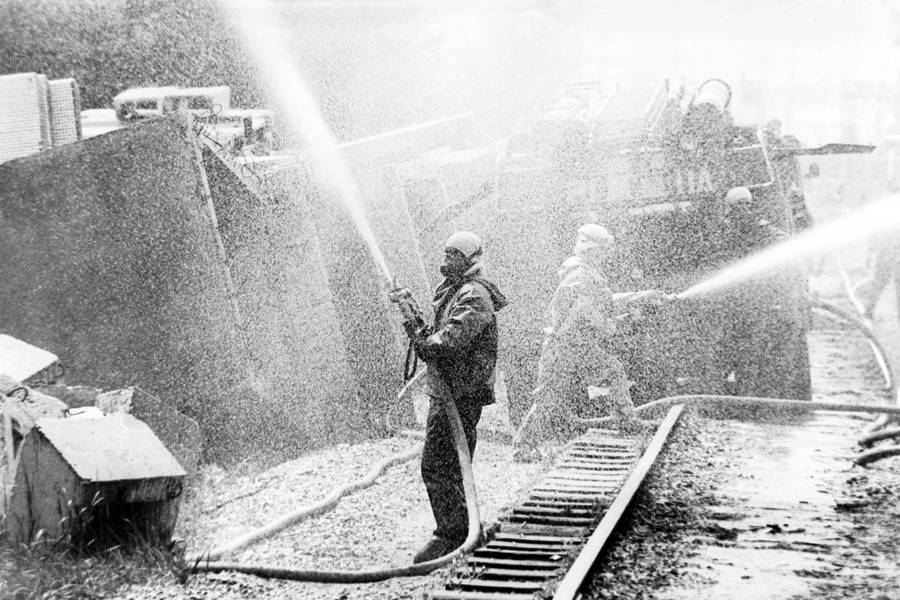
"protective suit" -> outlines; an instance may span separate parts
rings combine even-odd
[[[454,402],[460,416],[470,455],[474,454],[477,438],[477,428],[483,406],[494,403],[494,383],[498,344],[497,312],[508,303],[495,284],[485,278],[480,260],[481,240],[471,232],[457,232],[447,239],[444,264],[440,272],[446,277],[435,291],[433,300],[434,322],[428,326],[419,318],[407,318],[404,326],[418,357],[427,363],[425,390],[431,399],[426,425],[426,436],[421,461],[421,472],[436,522],[433,539],[415,556],[414,563],[424,562],[451,552],[464,542],[468,529],[468,516],[461,471],[451,428],[443,403]]]
[[[426,393],[433,398],[450,397],[469,400],[481,406],[494,403],[495,368],[497,357],[498,331],[495,313],[506,305],[507,301],[495,284],[484,278],[482,265],[478,262],[460,277],[446,278],[435,291],[432,303],[435,317],[433,325],[410,333],[417,356],[428,364],[426,376]]]
[[[797,357],[797,348],[806,349],[801,339],[805,336],[804,313],[805,299],[790,295],[785,291],[796,289],[795,280],[803,275],[797,266],[777,269],[724,290],[718,303],[717,315],[722,324],[722,334],[717,348],[725,393],[738,395],[808,399],[808,358]],[[745,188],[732,188],[726,197],[726,211],[719,243],[720,260],[723,265],[730,264],[786,239],[788,235],[758,215],[753,205],[751,193]]]
[[[616,356],[613,345],[619,320],[636,307],[616,299],[602,269],[602,262],[614,243],[613,237],[600,225],[587,225],[580,228],[573,256],[566,260],[559,270],[560,282],[545,313],[544,341],[538,367],[538,382],[533,394],[533,406],[523,421],[517,436],[517,458],[528,459],[543,439],[567,439],[579,429],[578,417],[611,416],[620,419],[633,419],[633,412],[624,365]],[[660,301],[665,296],[660,292],[640,295],[640,303]],[[594,399],[588,396],[588,387],[596,388]],[[637,299],[637,295],[625,295],[628,300]]]
[[[856,287],[855,291],[862,303],[864,316],[869,319],[873,319],[875,309],[884,290],[893,278],[894,283],[898,312],[900,312],[900,274],[900,242],[896,238],[896,234],[879,237],[875,244],[876,251],[874,269],[872,277],[863,281]]]

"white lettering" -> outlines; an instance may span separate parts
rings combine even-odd
[[[691,170],[687,170],[687,189],[688,193],[692,195],[696,193],[696,179],[695,172]]]
[[[715,191],[710,171],[707,167],[702,167],[698,170],[688,169],[679,169],[674,172],[672,178],[672,185],[676,196],[689,195],[695,195],[699,193],[711,193]]]
[[[713,187],[711,176],[708,168],[702,168],[699,174],[698,187],[698,192],[704,192],[711,193],[715,191]]]
[[[675,172],[675,191],[676,195],[684,195],[685,193],[683,176],[680,170]]]

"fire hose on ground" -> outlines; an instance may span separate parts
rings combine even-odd
[[[285,515],[261,527],[205,552],[186,557],[186,563],[192,563],[215,560],[277,533],[308,518],[320,515],[336,507],[340,500],[345,496],[373,485],[378,477],[391,467],[404,463],[421,454],[423,445],[419,444],[405,452],[388,458],[375,465],[363,478],[334,489],[330,494],[315,504],[303,507]]]
[[[302,570],[273,565],[220,562],[214,560],[261,540],[305,519],[321,514],[335,507],[344,496],[372,485],[383,472],[392,466],[408,461],[421,453],[423,445],[418,445],[408,451],[389,458],[374,466],[364,478],[338,488],[318,503],[287,514],[269,524],[206,552],[187,557],[185,561],[188,571],[236,571],[264,577],[306,581],[345,583],[375,582],[395,577],[424,575],[446,564],[475,545],[480,534],[480,519],[468,447],[456,407],[452,402],[444,401],[450,423],[461,468],[469,522],[468,534],[464,543],[451,553],[428,562],[403,567],[356,571]],[[726,395],[684,395],[663,398],[635,408],[635,416],[650,418],[656,417],[675,404],[685,404],[705,409],[718,408],[718,416],[738,409],[783,414],[803,414],[817,410],[876,413],[882,417],[873,429],[881,427],[900,417],[900,408]],[[860,330],[871,343],[893,398],[897,397],[894,375],[886,359],[884,349],[869,326],[841,309],[815,299],[810,299],[811,307],[840,318]],[[900,445],[867,450],[856,457],[855,463],[863,465],[888,457],[900,455]],[[859,440],[861,445],[870,445],[876,441],[900,436],[900,427],[878,431],[872,431]],[[403,375],[409,380],[398,396],[402,397],[421,375],[411,376],[415,368],[408,356]],[[613,421],[612,416],[590,419],[573,417],[576,422],[586,425],[604,424]]]
[[[838,254],[832,253],[832,257],[840,274],[845,292],[856,310],[861,314],[863,313],[863,304],[859,299],[855,292],[855,287],[852,283],[848,274],[842,263]],[[892,420],[886,415],[880,415],[867,429],[867,434],[883,428],[891,423]],[[875,344],[870,339],[870,344],[873,348],[879,366],[885,373],[890,370],[884,357],[884,354],[878,355],[883,350],[875,350]],[[851,322],[862,323],[864,329],[871,332],[871,325],[867,322],[851,316]],[[900,405],[900,398],[898,398],[894,395],[898,405]],[[892,375],[890,380],[894,381]],[[892,391],[897,391],[892,388]]]
[[[431,561],[404,567],[356,571],[303,570],[267,564],[212,562],[211,558],[240,547],[236,543],[193,557],[187,569],[194,572],[235,571],[262,577],[317,582],[346,583],[359,583],[374,582],[396,577],[424,575],[448,563],[458,556],[474,547],[480,534],[480,517],[477,507],[477,499],[468,448],[456,407],[452,402],[445,402],[444,406],[452,428],[466,495],[469,525],[467,538],[462,545],[451,553]],[[748,411],[757,416],[768,414],[787,415],[807,414],[817,410],[854,413],[883,413],[895,417],[900,416],[900,407],[860,405],[856,404],[720,395],[683,395],[663,398],[637,407],[634,412],[639,417],[651,419],[660,418],[674,405],[681,404],[700,410],[716,410],[712,416],[726,417],[738,411]],[[241,538],[249,543],[271,534],[311,514],[294,513],[268,526]],[[857,456],[856,463],[862,465],[884,457],[900,455],[900,447],[876,448]]]
[[[869,325],[842,309],[814,298],[809,298],[810,306],[830,316],[839,318],[857,328],[868,340],[884,377],[886,386],[892,399],[899,400],[896,387],[894,374],[883,346],[877,338]],[[866,434],[858,440],[861,446],[868,446],[877,441],[894,437],[900,437],[900,427],[882,431],[885,426],[897,420],[900,414],[886,407],[869,407],[863,411],[850,409],[858,405],[848,405],[826,403],[834,410],[849,412],[861,412],[878,413],[878,418],[866,428]],[[674,396],[680,401],[684,398],[696,398],[695,402],[717,402],[722,399],[728,399],[732,402],[766,401],[758,406],[776,410],[777,405],[772,403],[783,402],[782,409],[790,408],[801,413],[804,409],[793,408],[803,406],[807,410],[817,410],[816,403],[805,401],[733,396],[693,395],[695,396]],[[892,452],[892,447],[885,447],[859,455],[856,460],[858,464],[900,454],[900,446],[896,446],[896,452]],[[607,424],[616,419],[610,416],[587,418],[572,414],[566,416],[567,420],[578,425],[597,426]],[[516,438],[521,436],[526,424],[535,413],[537,406],[533,405],[524,418]],[[648,408],[656,403],[652,402],[634,409],[637,416],[653,408]],[[661,402],[670,399],[664,398],[655,402]]]
[[[896,404],[900,405],[900,400],[898,396],[895,377],[883,346],[874,334],[871,327],[865,322],[836,307],[817,300],[811,299],[811,306],[839,317],[856,327],[865,334],[876,356],[876,360],[885,376],[890,395],[894,399]],[[900,427],[886,427],[896,421],[898,417],[883,413],[876,420],[867,427],[863,436],[858,439],[860,445],[867,448],[876,442],[882,440],[900,438]],[[900,445],[894,444],[864,451],[855,460],[856,464],[865,465],[889,457],[900,455]]]
[[[719,407],[719,414],[732,413],[738,409],[770,412],[800,414],[817,410],[829,410],[841,412],[862,412],[876,414],[880,417],[868,427],[865,434],[858,440],[861,446],[867,447],[875,442],[900,436],[900,427],[882,429],[900,417],[900,409],[896,406],[865,406],[853,404],[813,402],[808,401],[723,395],[685,395],[665,398],[635,408],[635,415],[641,417],[662,416],[655,414],[673,405],[684,402],[699,405],[704,408]],[[884,376],[891,398],[896,401],[898,397],[894,374],[883,346],[867,324],[842,309],[816,299],[809,298],[811,307],[841,319],[855,327],[865,335],[871,346]],[[900,444],[867,450],[854,459],[855,464],[864,465],[888,457],[900,455]],[[613,417],[579,418],[573,415],[571,420],[582,425],[602,425],[612,421]]]
[[[375,582],[397,577],[425,575],[447,564],[460,555],[472,549],[479,539],[481,526],[475,486],[468,446],[457,409],[453,401],[444,400],[443,404],[451,426],[462,477],[467,506],[468,532],[464,543],[451,553],[430,561],[401,567],[354,571],[330,570],[305,570],[275,565],[231,562],[213,562],[212,559],[269,536],[300,520],[332,508],[343,495],[372,484],[363,485],[365,481],[373,480],[391,464],[397,464],[411,458],[421,452],[421,445],[406,453],[383,462],[376,466],[365,479],[337,490],[320,503],[285,516],[268,525],[216,549],[185,559],[185,570],[192,572],[209,572],[230,571],[251,574],[259,577],[327,583],[362,583]]]
[[[870,343],[877,363],[885,379],[885,384],[890,393],[892,398],[897,398],[897,393],[894,373],[886,357],[887,353],[870,326],[855,316],[838,307],[814,298],[809,298],[810,306],[833,317],[837,317],[852,325],[862,332]]]
[[[884,414],[894,418],[900,417],[900,406],[879,406],[811,401],[737,396],[719,395],[685,395],[668,397],[645,404],[635,409],[635,414],[643,418],[656,418],[661,416],[667,409],[676,404],[684,404],[688,406],[695,407],[701,411],[715,411],[710,416],[722,418],[734,415],[739,412],[750,412],[752,416],[776,415],[780,416],[807,414],[816,410],[852,413]],[[888,457],[900,455],[900,446],[879,447],[862,453],[853,458],[856,464],[863,465]]]

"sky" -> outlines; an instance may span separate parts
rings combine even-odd
[[[712,70],[722,71],[722,76],[740,75],[763,77],[778,83],[807,82],[823,76],[844,76],[880,80],[896,80],[896,55],[900,48],[893,45],[895,37],[900,37],[900,28],[894,19],[900,20],[900,6],[896,16],[892,16],[889,3],[878,0],[847,1],[829,0],[756,0],[752,2],[731,0],[639,1],[598,3],[598,7],[589,9],[589,18],[571,23],[609,63],[622,69],[619,73],[625,78],[629,69],[644,73],[668,68],[686,74]]]
[[[392,20],[405,19],[412,25],[408,56],[393,57],[413,82],[397,83],[397,94],[436,92],[434,109],[448,113],[479,109],[476,103],[508,104],[511,110],[538,104],[564,81],[593,80],[621,86],[654,86],[667,77],[675,87],[683,81],[689,93],[708,78],[723,78],[735,88],[732,112],[739,122],[766,122],[774,117],[783,120],[785,133],[793,133],[810,144],[841,140],[864,143],[888,130],[900,129],[900,0],[328,0],[275,0],[275,5],[332,12],[339,20],[353,14],[368,14],[373,31]],[[235,0],[238,4],[259,5],[248,0]],[[439,118],[447,114],[427,114],[423,118]],[[380,79],[372,85],[387,87]],[[378,69],[378,77],[390,70]]]
[[[669,77],[674,81],[685,80],[690,89],[710,77],[721,77],[737,88],[732,109],[736,116],[753,120],[778,116],[804,138],[831,137],[847,133],[840,116],[841,111],[872,112],[862,106],[882,91],[892,91],[900,105],[897,87],[900,80],[900,3],[878,0],[847,1],[837,0],[691,0],[662,2],[638,0],[634,2],[604,2],[587,9],[586,16],[568,21],[570,35],[581,40],[581,67],[584,76],[615,80],[625,85]],[[766,108],[741,105],[741,84],[749,81],[759,86]],[[859,127],[864,133],[894,124],[884,123],[885,115],[857,115],[872,125]],[[845,99],[847,93],[869,98]]]

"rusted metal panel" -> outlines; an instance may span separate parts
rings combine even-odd
[[[201,449],[201,432],[197,422],[181,413],[168,403],[135,387],[101,393],[96,398],[96,405],[106,413],[119,412],[129,414],[148,425],[153,432],[172,454],[190,477],[195,474],[199,461]]]
[[[286,164],[282,170],[268,171],[257,163],[239,164],[206,141],[201,149],[218,230],[233,277],[237,306],[242,318],[241,331],[251,348],[254,367],[260,380],[265,381],[270,395],[267,402],[249,406],[259,412],[244,420],[240,430],[226,432],[235,441],[272,437],[271,423],[274,419],[286,425],[281,446],[297,445],[302,447],[351,437],[347,429],[360,424],[328,418],[330,414],[343,409],[347,398],[352,398],[357,389],[350,369],[321,249],[316,237],[333,233],[314,227],[305,196],[315,194],[314,184],[302,163]],[[218,444],[219,431],[210,431],[211,443]]]

